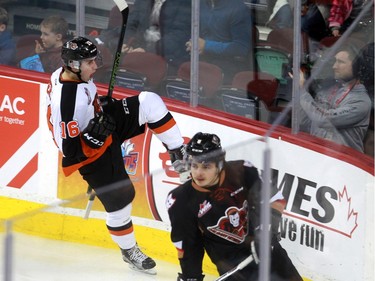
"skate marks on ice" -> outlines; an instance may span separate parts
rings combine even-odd
[[[135,281],[153,281],[158,280],[163,281],[172,280],[176,280],[177,274],[180,270],[178,265],[169,263],[164,261],[156,260],[156,267],[157,275],[151,275],[133,270],[122,259],[120,250],[85,245],[81,244],[47,239],[17,233],[13,235],[13,240],[12,281],[120,281],[126,280]],[[4,280],[4,235],[0,233],[0,280]],[[206,275],[205,281],[215,280],[215,276]]]

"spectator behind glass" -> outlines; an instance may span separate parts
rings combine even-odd
[[[191,1],[181,0],[168,0],[163,5],[160,12],[160,30],[161,34],[160,47],[160,55],[166,59],[168,63],[168,71],[170,75],[175,75],[179,66],[183,63],[190,60],[190,54],[185,49],[185,44],[191,37]]]
[[[370,0],[332,0],[332,4],[328,20],[329,22],[329,27],[331,31],[332,35],[336,37],[342,35],[343,33],[351,24]],[[370,41],[366,41],[368,42],[373,41],[373,27],[374,13],[373,11],[374,7],[372,3],[372,7],[367,11],[365,13],[361,20],[361,23],[355,27],[355,30],[364,33],[363,39],[368,40],[370,36]],[[368,30],[368,32],[362,32]],[[365,30],[362,29],[365,28]]]
[[[301,15],[301,30],[307,34],[313,40],[318,42],[325,37],[330,35],[328,28],[328,20],[331,0],[307,0],[303,6],[304,8]]]
[[[160,38],[159,20],[160,10],[165,0],[136,0],[133,7],[132,11],[129,16],[129,19],[127,27],[126,43],[123,47],[123,52],[142,51],[142,50],[154,53],[158,53],[158,45]]]
[[[0,64],[11,65],[14,63],[15,55],[15,43],[12,37],[11,31],[7,30],[7,28],[9,19],[7,11],[4,8],[0,7]]]
[[[286,0],[268,0],[268,7],[270,16],[267,23],[266,22],[266,26],[272,29],[288,28],[292,28],[293,26],[293,15],[291,7],[288,1]]]
[[[40,35],[41,41],[40,43],[37,39],[35,42],[35,53],[39,55],[45,72],[51,73],[63,65],[61,58],[61,48],[63,44],[67,39],[68,35],[68,24],[66,20],[60,16],[55,15],[46,18],[41,22],[40,26],[41,36]]]
[[[248,56],[251,49],[252,33],[252,19],[250,9],[246,6],[242,0],[234,0],[230,1],[224,0],[202,0],[200,3],[200,30],[199,47],[200,59],[209,63],[215,64],[222,68],[224,75],[224,83],[230,83],[234,74],[237,72],[249,69],[249,65]],[[192,47],[191,40],[186,43],[186,49],[189,53]]]
[[[347,45],[340,48],[335,56],[335,62],[332,68],[334,73],[335,83],[331,83],[326,87],[322,87],[313,99],[307,91],[302,91],[301,96],[301,115],[302,119],[301,124],[301,130],[306,131],[315,136],[330,140],[339,144],[351,147],[361,152],[364,152],[364,139],[369,126],[371,106],[371,101],[366,89],[359,79],[361,61],[360,57],[353,47]],[[305,81],[302,71],[300,77],[300,86],[303,87]]]
[[[159,19],[160,10],[165,0],[135,0],[133,5],[129,14],[123,47],[122,48],[122,53],[141,52],[145,52],[158,53],[158,46],[160,38]],[[110,19],[107,30],[102,31],[98,39],[94,39],[99,43],[104,43],[109,49],[116,49],[121,28],[121,15],[116,5],[110,12]]]

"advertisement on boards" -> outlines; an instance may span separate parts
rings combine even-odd
[[[0,158],[0,186],[10,186],[18,189],[24,186],[38,170],[38,157],[40,137],[38,133],[39,123],[39,107],[40,101],[39,88],[39,84],[25,81],[21,81],[0,77],[0,131],[2,135],[0,139],[0,145],[1,149]],[[24,92],[27,88],[27,94]]]
[[[56,199],[57,167],[57,151],[50,139],[45,116],[45,95],[46,85],[31,81],[0,76],[0,133],[1,131],[0,144],[1,149],[0,158],[0,188],[3,188],[17,197],[21,197],[26,194],[28,199],[38,202],[44,202],[39,198],[48,198],[52,200]]]
[[[369,185],[372,181],[372,176],[365,172],[349,164],[277,139],[269,139],[269,146],[271,150],[272,184],[282,191],[284,196],[288,203],[280,224],[281,242],[296,265],[304,275],[312,280],[367,280],[368,269],[371,265],[371,260],[368,256],[368,248],[372,242],[367,237],[369,226],[373,227],[373,209],[372,204],[365,204],[374,198],[373,186]],[[266,145],[260,136],[194,117],[188,117],[174,113],[175,118],[178,124],[190,124],[182,127],[182,134],[187,140],[199,131],[217,134],[221,138],[221,142],[226,151],[227,160],[242,159],[248,160],[256,166],[261,174],[264,166],[263,155]],[[169,191],[179,185],[179,177],[168,171],[166,156],[161,153],[161,146],[154,136],[150,145],[145,146],[146,151],[150,146],[149,161],[144,161],[146,171],[153,175],[147,183],[148,198],[154,217],[168,223],[168,216],[165,205],[165,199]]]

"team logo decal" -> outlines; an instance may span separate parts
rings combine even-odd
[[[76,50],[78,47],[77,43],[73,42],[68,42],[66,46],[68,48],[72,50]]]
[[[169,194],[166,201],[166,208],[167,210],[175,203],[176,199],[171,196],[173,195]]]
[[[212,206],[206,199],[204,202],[200,204],[200,208],[198,214],[199,219],[201,217],[206,213],[212,208]]]
[[[126,170],[129,175],[135,175],[137,170],[139,154],[138,152],[134,152],[135,147],[134,143],[132,143],[130,139],[124,142],[121,146],[122,153],[122,157],[123,157]]]
[[[222,238],[237,244],[243,243],[248,232],[247,225],[247,201],[245,201],[242,208],[232,207],[228,208],[225,212],[225,216],[221,217],[216,225],[207,228],[210,232]]]

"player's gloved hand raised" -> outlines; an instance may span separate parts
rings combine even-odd
[[[109,113],[111,112],[115,101],[115,99],[111,97],[107,96],[98,96],[99,104],[102,108],[104,112]]]
[[[115,100],[114,98],[107,96],[99,96],[98,99],[99,97],[99,102],[101,106],[105,106],[114,102]]]
[[[186,153],[186,150],[185,145],[183,145],[178,148],[171,150],[168,149],[168,151],[171,161],[173,167],[175,171],[179,173],[184,171],[186,170],[186,166],[184,161],[184,157]]]
[[[275,209],[271,209],[271,223],[270,227],[271,235],[271,248],[270,250],[272,251],[274,245],[280,241],[280,237],[278,229],[281,218],[281,213]],[[251,243],[251,252],[253,256],[254,260],[257,264],[260,262],[261,258],[259,254],[260,246],[260,237],[262,230],[262,226],[258,226],[255,230],[255,234],[254,239]]]
[[[93,148],[97,148],[101,147],[104,143],[107,137],[114,132],[116,126],[115,122],[111,116],[101,111],[97,116],[90,120],[88,125],[83,131],[81,136],[84,141],[88,145]]]
[[[184,277],[184,275],[180,273],[178,273],[177,281],[203,281],[204,277],[204,275],[199,276],[201,277],[196,277],[192,278],[190,277],[188,278]]]
[[[187,167],[185,159],[186,151],[186,147],[184,144],[178,148],[171,150],[167,149],[171,160],[172,165],[174,169],[180,176],[180,180],[181,182],[185,182],[190,179],[190,171]]]

